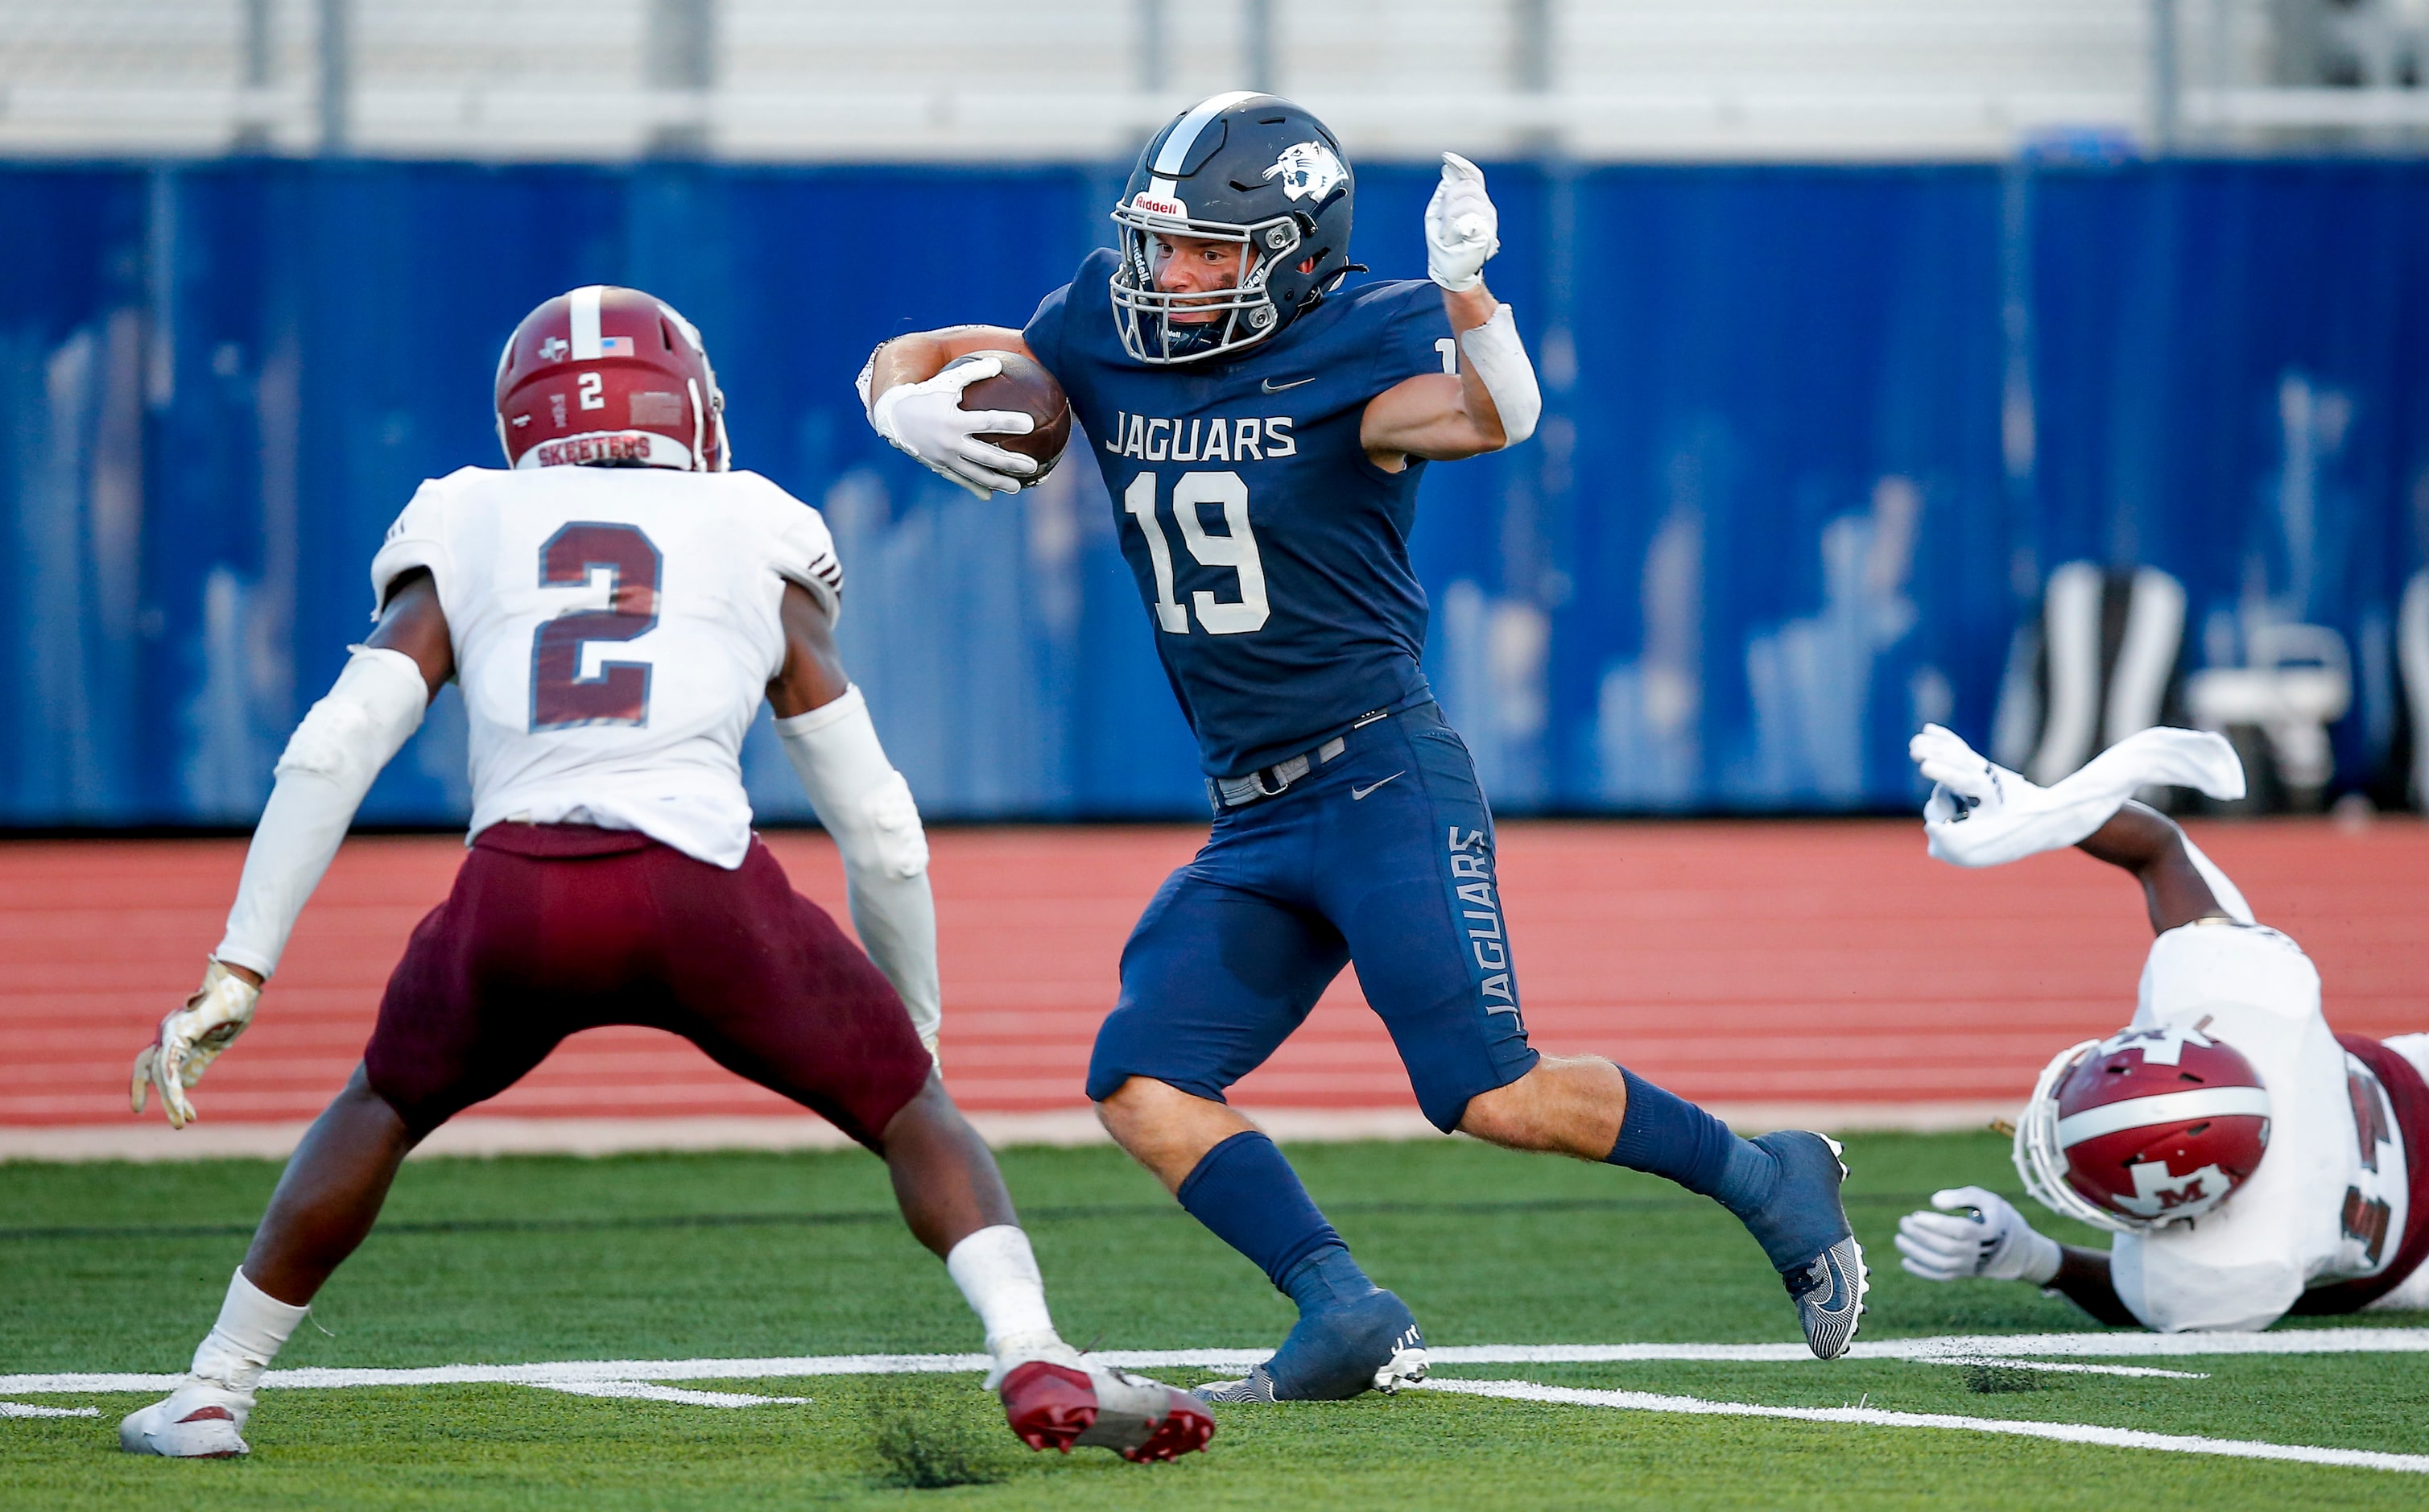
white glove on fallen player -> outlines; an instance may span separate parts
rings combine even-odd
[[[1019,411],[966,410],[961,407],[962,391],[973,383],[1000,374],[1001,361],[985,357],[953,366],[922,382],[898,385],[881,394],[868,410],[871,426],[898,448],[983,500],[995,492],[1015,493],[1039,471],[1037,462],[978,439],[986,434],[1027,434],[1034,428],[1033,417]]]
[[[1929,723],[1909,742],[1909,753],[1923,774],[1936,785],[1924,809],[1930,854],[1938,859],[1967,867],[1991,866],[2075,844],[2094,832],[2143,786],[2189,786],[2219,799],[2242,797],[2245,780],[2232,746],[2214,733],[2162,727],[2147,728],[2119,741],[2081,769],[2045,788],[1983,757],[1951,731]]]
[[[261,989],[235,975],[215,958],[209,962],[201,989],[181,1008],[163,1017],[153,1043],[140,1052],[134,1062],[130,1088],[131,1107],[137,1114],[144,1111],[150,1088],[157,1086],[171,1127],[180,1129],[197,1117],[184,1088],[196,1085],[211,1062],[235,1040],[252,1020]]]
[[[1445,152],[1442,176],[1425,214],[1429,278],[1447,291],[1465,291],[1480,284],[1482,265],[1498,252],[1497,213],[1486,191],[1483,174],[1473,163],[1457,155]]]
[[[1983,1188],[1968,1187],[1937,1191],[1930,1200],[1939,1211],[1916,1211],[1902,1218],[1894,1241],[1906,1271],[1928,1280],[1946,1281],[1968,1277],[2048,1283],[2057,1273],[2061,1258],[2059,1244],[2031,1228],[2010,1202]]]
[[[1957,734],[1936,723],[1927,723],[1909,740],[1909,756],[1924,777],[1936,785],[1925,807],[1925,822],[1939,823],[1971,820],[1978,808],[1981,819],[1998,818],[2012,799],[2024,799],[2045,791],[2025,778],[1983,757]]]

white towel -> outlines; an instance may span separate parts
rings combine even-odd
[[[1909,753],[1925,777],[1937,784],[1924,808],[1930,856],[1962,867],[1987,867],[2076,844],[2105,823],[2140,788],[2152,785],[2187,786],[2222,800],[2240,799],[2246,790],[2242,770],[2231,745],[2218,734],[2163,727],[2146,729],[2117,743],[2071,775],[2045,789],[1981,756],[1950,730],[1929,723],[1910,741]]]

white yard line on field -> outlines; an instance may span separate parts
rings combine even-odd
[[[990,1362],[981,1354],[902,1354],[449,1365],[419,1368],[306,1368],[269,1371],[261,1385],[273,1388],[341,1388],[365,1387],[794,1378],[810,1376],[983,1371]],[[1946,1336],[1855,1343],[1848,1358],[1913,1360],[1930,1363],[1996,1363],[2054,1370],[2041,1356],[2107,1359],[2336,1354],[2429,1353],[2429,1329],[2347,1326],[2262,1333],[2101,1333]],[[1803,1344],[1639,1344],[1438,1346],[1429,1352],[1436,1365],[1525,1365],[1668,1362],[1817,1364]],[[140,1391],[171,1388],[184,1378],[173,1373],[76,1372],[0,1375],[0,1395]],[[1267,1358],[1271,1348],[1099,1352],[1092,1357],[1124,1369],[1243,1369]]]
[[[791,1396],[772,1397],[762,1395],[692,1390],[636,1381],[545,1381],[531,1383],[537,1387],[573,1395],[601,1398],[648,1400],[701,1406],[736,1408],[769,1404],[807,1404],[811,1398]]]
[[[2152,1378],[2204,1380],[2211,1378],[2208,1373],[2154,1368],[2060,1362],[1985,1355],[1987,1356],[1914,1357],[1909,1362],[1929,1365],[1967,1365],[2015,1368],[2040,1371]]]
[[[1491,1398],[1664,1413],[1766,1418],[1870,1426],[1954,1430],[2041,1438],[2062,1442],[2429,1474],[2429,1456],[2163,1434],[2087,1424],[1895,1412],[1866,1407],[1817,1408],[1785,1407],[1628,1391],[1562,1387],[1519,1381],[1437,1379],[1422,1383],[1425,1389]]]
[[[263,1387],[307,1389],[485,1384],[516,1385],[589,1397],[650,1400],[721,1408],[806,1404],[809,1399],[688,1389],[656,1382],[981,1372],[990,1361],[977,1353],[587,1361],[377,1369],[306,1368],[268,1372]],[[2429,1456],[2173,1435],[2087,1424],[1896,1412],[1868,1407],[1788,1407],[1633,1391],[1578,1388],[1518,1381],[1436,1378],[1425,1387],[1446,1393],[1638,1411],[1780,1419],[1872,1426],[1967,1431],[2104,1446],[2429,1474]],[[2054,1361],[2046,1356],[2190,1357],[2429,1352],[2429,1329],[2341,1327],[2263,1334],[2065,1334],[1946,1337],[1859,1343],[1850,1357],[1945,1365],[1975,1364],[2073,1372],[2205,1379],[2194,1371]],[[1783,1344],[1453,1345],[1430,1351],[1437,1365],[1726,1362],[1820,1366],[1802,1346]],[[167,1373],[86,1372],[0,1376],[0,1394],[148,1392],[174,1388],[184,1377]],[[1110,1365],[1138,1370],[1245,1368],[1264,1358],[1266,1349],[1107,1352],[1093,1356]],[[98,1417],[99,1408],[37,1406],[0,1401],[0,1417]]]

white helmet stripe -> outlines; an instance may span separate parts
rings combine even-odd
[[[1194,108],[1173,127],[1150,170],[1153,174],[1166,177],[1178,175],[1205,126],[1225,111],[1243,101],[1257,97],[1258,91],[1231,91],[1209,97]]]
[[[2257,1087],[2215,1087],[2119,1101],[2096,1106],[2057,1121],[2057,1141],[2062,1150],[2081,1141],[2127,1129],[2217,1117],[2271,1115],[2268,1090]]]
[[[602,357],[601,306],[603,285],[576,288],[569,294],[571,360],[594,360]]]

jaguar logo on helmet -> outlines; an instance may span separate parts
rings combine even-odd
[[[1291,202],[1310,197],[1320,205],[1335,187],[1348,177],[1347,170],[1329,146],[1313,141],[1295,143],[1283,149],[1277,160],[1261,175],[1267,180],[1278,179]]]
[[[2270,1093],[2248,1058],[2206,1032],[2207,1019],[2195,1025],[2129,1028],[2106,1040],[2086,1041],[2062,1052],[2043,1070],[2016,1132],[2013,1159],[2033,1196],[2055,1211],[2117,1232],[2146,1232],[2212,1212],[2251,1176],[2267,1152],[2271,1117]]]

